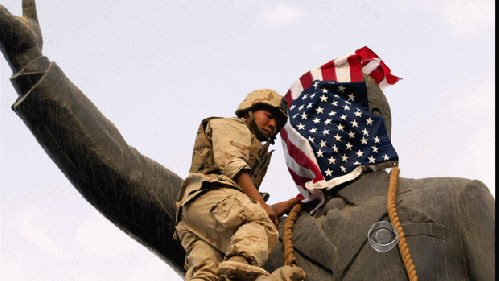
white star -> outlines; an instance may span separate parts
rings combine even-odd
[[[334,164],[336,160],[336,159],[331,156],[328,160],[329,160],[329,164]]]
[[[346,120],[347,116],[346,115],[342,115],[340,118],[343,120]]]
[[[326,102],[328,97],[324,95],[323,95],[320,97],[321,101],[322,102]]]
[[[357,152],[356,153],[359,158],[362,157],[363,153],[359,148],[359,151]]]
[[[339,98],[339,95],[335,94],[334,96],[335,98]]]
[[[310,103],[307,105],[307,109],[308,108],[312,107],[312,103]]]
[[[339,131],[343,131],[344,127],[342,124],[339,124],[337,127]]]
[[[328,119],[326,120],[325,120],[324,124],[326,124],[326,125],[331,123],[332,119]]]
[[[348,105],[344,105],[346,106],[343,106],[344,110],[350,110],[350,107]]]
[[[350,98],[348,99],[354,101],[354,96],[355,95],[351,94],[347,96]]]
[[[304,129],[305,127],[306,126],[300,123],[301,124],[297,125],[297,128],[300,130]]]
[[[389,159],[389,158],[386,153],[383,157],[384,157],[384,161],[390,160]]]
[[[338,101],[333,101],[332,104],[334,106],[338,106]]]
[[[329,130],[327,129],[326,128],[323,132],[323,135],[328,135],[329,134]]]
[[[374,141],[375,139],[375,143],[380,143],[380,138],[379,140],[378,136],[375,136]]]
[[[309,97],[312,98],[315,96],[315,93],[314,93]]]
[[[291,117],[294,119],[296,118],[296,115],[297,117],[299,113],[296,114]]]
[[[338,112],[332,111],[329,113],[329,116],[332,116],[336,114]]]
[[[305,95],[301,98],[304,100],[309,96]]]
[[[355,133],[353,132],[349,132],[349,136],[350,138],[354,138]]]
[[[375,120],[371,119],[371,118],[370,116],[368,119],[366,119],[368,125],[372,125],[372,122]]]
[[[346,149],[352,150],[353,145],[352,145],[349,143],[346,144]]]
[[[377,153],[379,148],[375,147],[377,146],[372,146],[373,150],[373,152],[376,152]]]
[[[352,127],[355,127],[353,128],[358,127],[358,124],[354,118],[353,122],[350,123],[352,123]]]
[[[334,152],[338,152],[338,147],[337,149],[336,144],[334,144],[332,148],[333,148]],[[341,138],[341,137],[340,136],[340,138]]]
[[[313,121],[315,123],[319,123],[320,121],[320,119],[316,117]]]
[[[345,155],[347,154],[342,155],[344,156],[340,156],[342,157],[342,161],[347,162],[347,159],[350,158]]]
[[[313,129],[309,130],[309,132],[314,133],[317,131],[317,128],[311,128]]]
[[[323,93],[328,93],[328,90],[324,88],[322,90]]]
[[[357,117],[361,117],[362,116],[362,112],[359,110],[354,113]]]
[[[302,119],[302,120],[307,119],[307,114],[304,113],[301,115]]]
[[[346,88],[346,87],[340,85],[338,88],[338,92],[339,91],[343,92]]]
[[[369,163],[375,163],[375,159],[372,155],[367,159],[369,159]]]
[[[325,147],[326,145],[326,141],[322,140],[321,141],[321,145],[320,143],[321,147]]]
[[[297,105],[292,105],[289,109],[290,111],[294,109],[296,106]]]
[[[317,89],[319,82],[315,82],[314,85],[315,89]]]
[[[323,113],[324,109],[325,108],[319,107],[317,109],[316,107],[317,114],[322,113]]]
[[[314,138],[310,136],[309,135],[309,140],[310,142],[314,142]]]
[[[338,134],[335,136],[333,137],[338,141],[340,141],[342,137],[343,136],[339,136]]]
[[[360,165],[361,163],[357,161],[356,161],[352,164],[355,165]]]
[[[329,168],[325,171],[327,177],[328,176],[332,176],[332,172],[333,171],[329,170]]]
[[[320,148],[317,152],[317,157],[323,157],[323,153],[321,149]]]
[[[304,105],[301,105],[298,110],[301,111],[304,107]]]
[[[367,138],[366,140],[364,136],[361,141],[363,145],[364,144],[367,144]]]
[[[346,168],[343,166],[340,167],[343,172],[346,172]]]
[[[369,135],[369,134],[366,128],[365,127],[363,131],[362,131],[364,135],[370,136]]]

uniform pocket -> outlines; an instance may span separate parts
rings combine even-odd
[[[244,211],[244,209],[238,199],[231,195],[227,197],[216,205],[211,211],[214,218],[222,225],[226,228],[235,230],[235,229],[239,228],[242,224],[246,222],[246,217]]]

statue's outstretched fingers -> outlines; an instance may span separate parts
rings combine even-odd
[[[22,3],[23,13],[23,17],[38,22],[37,15],[36,5],[35,0],[23,0]]]

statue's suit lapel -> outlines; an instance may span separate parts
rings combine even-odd
[[[372,173],[365,173],[356,180],[344,187],[318,211],[313,217],[303,212],[297,223],[293,235],[293,242],[296,250],[299,254],[320,264],[325,268],[333,273],[333,280],[341,280],[355,260],[360,250],[368,243],[367,234],[370,227],[376,222],[387,218],[386,201],[390,174],[381,171]],[[362,204],[362,208],[356,208]],[[323,215],[324,219],[318,219]]]

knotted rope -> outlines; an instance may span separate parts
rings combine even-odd
[[[390,219],[392,223],[397,229],[399,233],[399,241],[398,241],[400,252],[404,262],[404,266],[408,275],[410,281],[417,281],[418,279],[416,272],[408,246],[396,209],[396,198],[398,187],[400,170],[397,166],[391,169],[390,180],[387,201],[387,208]],[[296,267],[296,258],[293,253],[292,232],[295,226],[295,223],[301,212],[301,204],[296,204],[290,212],[284,226],[283,234],[284,254],[284,259],[285,265]]]
[[[404,262],[404,265],[410,281],[417,281],[418,279],[416,272],[408,246],[403,229],[400,222],[396,209],[396,197],[398,188],[400,169],[397,167],[393,167],[390,176],[390,180],[387,201],[387,208],[390,219],[393,225],[395,226],[399,233],[399,241],[398,241],[400,252]]]

